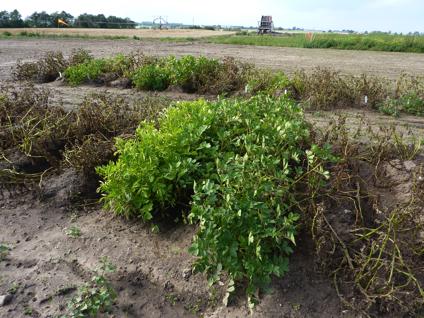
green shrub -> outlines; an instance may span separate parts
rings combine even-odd
[[[85,62],[81,64],[74,65],[67,68],[64,73],[64,76],[67,82],[74,86],[84,83],[90,82],[98,80],[101,75],[105,72],[107,65],[106,60],[102,59],[94,59]]]
[[[400,100],[400,104],[402,105],[402,109],[407,113],[419,116],[424,116],[424,98],[421,97],[414,93],[409,94],[401,97]]]
[[[123,54],[119,54],[114,57],[108,60],[108,71],[122,75],[128,72],[128,71],[131,67],[132,62],[130,57]]]
[[[184,91],[189,93],[206,91],[206,86],[212,84],[218,76],[220,65],[219,61],[215,59],[209,59],[205,57],[196,57],[188,55],[179,59],[171,58],[168,63],[173,75],[173,84],[176,85],[181,86]]]
[[[400,110],[401,112],[400,106],[398,101],[394,99],[387,99],[387,100],[379,104],[378,109],[378,110],[384,114],[395,117],[399,117],[400,115]]]
[[[246,63],[239,63],[233,58],[228,57],[221,61],[215,59],[211,59],[203,56],[197,57],[189,55],[178,59],[171,57],[165,62],[172,75],[172,84],[181,87],[185,92],[192,93],[208,93],[219,94],[233,92],[242,89],[246,84],[247,73],[252,69],[252,66]]]
[[[304,199],[308,188],[321,186],[322,180],[327,174],[321,163],[330,153],[311,145],[308,126],[299,107],[289,100],[258,96],[247,100],[220,100],[213,103],[202,101],[179,103],[169,109],[159,121],[158,129],[151,123],[140,124],[134,140],[120,140],[117,144],[119,160],[97,170],[104,180],[100,187],[106,207],[121,215],[139,217],[145,221],[166,213],[180,204],[184,207],[190,203],[191,209],[188,220],[199,225],[199,229],[190,251],[198,257],[197,269],[207,272],[213,282],[224,269],[232,281],[247,280],[248,284],[247,293],[251,302],[256,289],[269,282],[271,275],[280,276],[287,271],[288,259],[295,241],[300,200]]]
[[[287,89],[291,86],[290,81],[284,73],[280,72],[275,73],[267,70],[256,70],[249,76],[249,80],[247,86],[247,92],[253,94],[264,93],[272,95],[278,91]]]
[[[132,80],[136,88],[143,90],[147,90],[162,91],[168,88],[171,82],[171,75],[169,71],[166,67],[158,65],[146,65],[135,71],[132,77]]]
[[[398,117],[402,111],[403,112],[418,116],[424,116],[424,99],[419,96],[415,93],[410,93],[400,97],[396,99],[392,98],[388,98],[383,102],[379,104],[379,110],[385,114],[392,116]]]

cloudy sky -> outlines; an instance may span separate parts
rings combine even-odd
[[[53,0],[0,0],[0,11],[18,9],[24,17],[35,11],[43,11],[51,12],[64,10],[74,15],[85,13],[112,15],[123,17],[129,17],[136,22],[149,21],[158,15],[166,16],[169,22],[176,22],[202,24],[241,25],[256,25],[261,15],[273,15],[276,26],[289,27],[295,26],[304,28],[325,30],[332,29],[352,29],[360,31],[369,30],[377,30],[399,32],[419,31],[424,33],[424,0],[351,0],[347,1],[339,0],[205,0],[158,0],[154,1],[138,0],[112,0],[73,0],[69,1]]]

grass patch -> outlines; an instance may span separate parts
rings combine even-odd
[[[394,35],[377,34],[361,35],[325,34],[315,34],[313,40],[308,40],[304,34],[287,34],[277,35],[258,35],[254,34],[248,35],[241,35],[219,36],[205,38],[201,40],[210,43],[224,44],[243,45],[269,46],[284,47],[314,48],[329,49],[356,50],[378,51],[401,52],[424,53],[424,36]]]
[[[13,33],[6,31],[0,35],[0,39],[5,38],[3,39],[14,38],[21,38],[25,39],[25,38],[56,39],[74,39],[89,40],[93,39],[114,40],[124,40],[133,39],[133,36],[111,35],[99,35],[77,34],[49,34],[37,32],[21,31],[17,33]],[[137,40],[143,40],[143,38],[137,37]]]

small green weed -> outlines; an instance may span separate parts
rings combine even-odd
[[[116,267],[106,258],[102,258],[100,268],[95,273],[90,282],[79,288],[78,295],[77,295],[68,303],[68,312],[70,313],[62,318],[75,318],[96,317],[99,312],[106,312],[109,310],[117,296],[115,291],[105,276],[109,273],[112,273],[116,271]]]
[[[169,293],[165,295],[165,297],[166,301],[170,303],[173,306],[175,306],[178,300],[178,296],[177,295],[172,293]]]
[[[10,250],[10,247],[8,245],[1,243],[0,246],[0,261],[2,261],[6,259],[9,254]]]
[[[77,238],[81,236],[81,232],[80,228],[79,228],[75,226],[72,226],[66,230],[66,235],[68,235],[68,236],[73,238]]]
[[[8,290],[9,293],[12,294],[16,294],[20,286],[20,284],[15,283],[14,282]]]
[[[24,315],[28,316],[32,316],[33,312],[33,309],[29,307],[26,307],[24,310]]]

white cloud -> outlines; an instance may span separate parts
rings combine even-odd
[[[368,7],[373,8],[381,8],[394,7],[410,5],[412,3],[417,2],[414,0],[370,0],[369,3]]]

